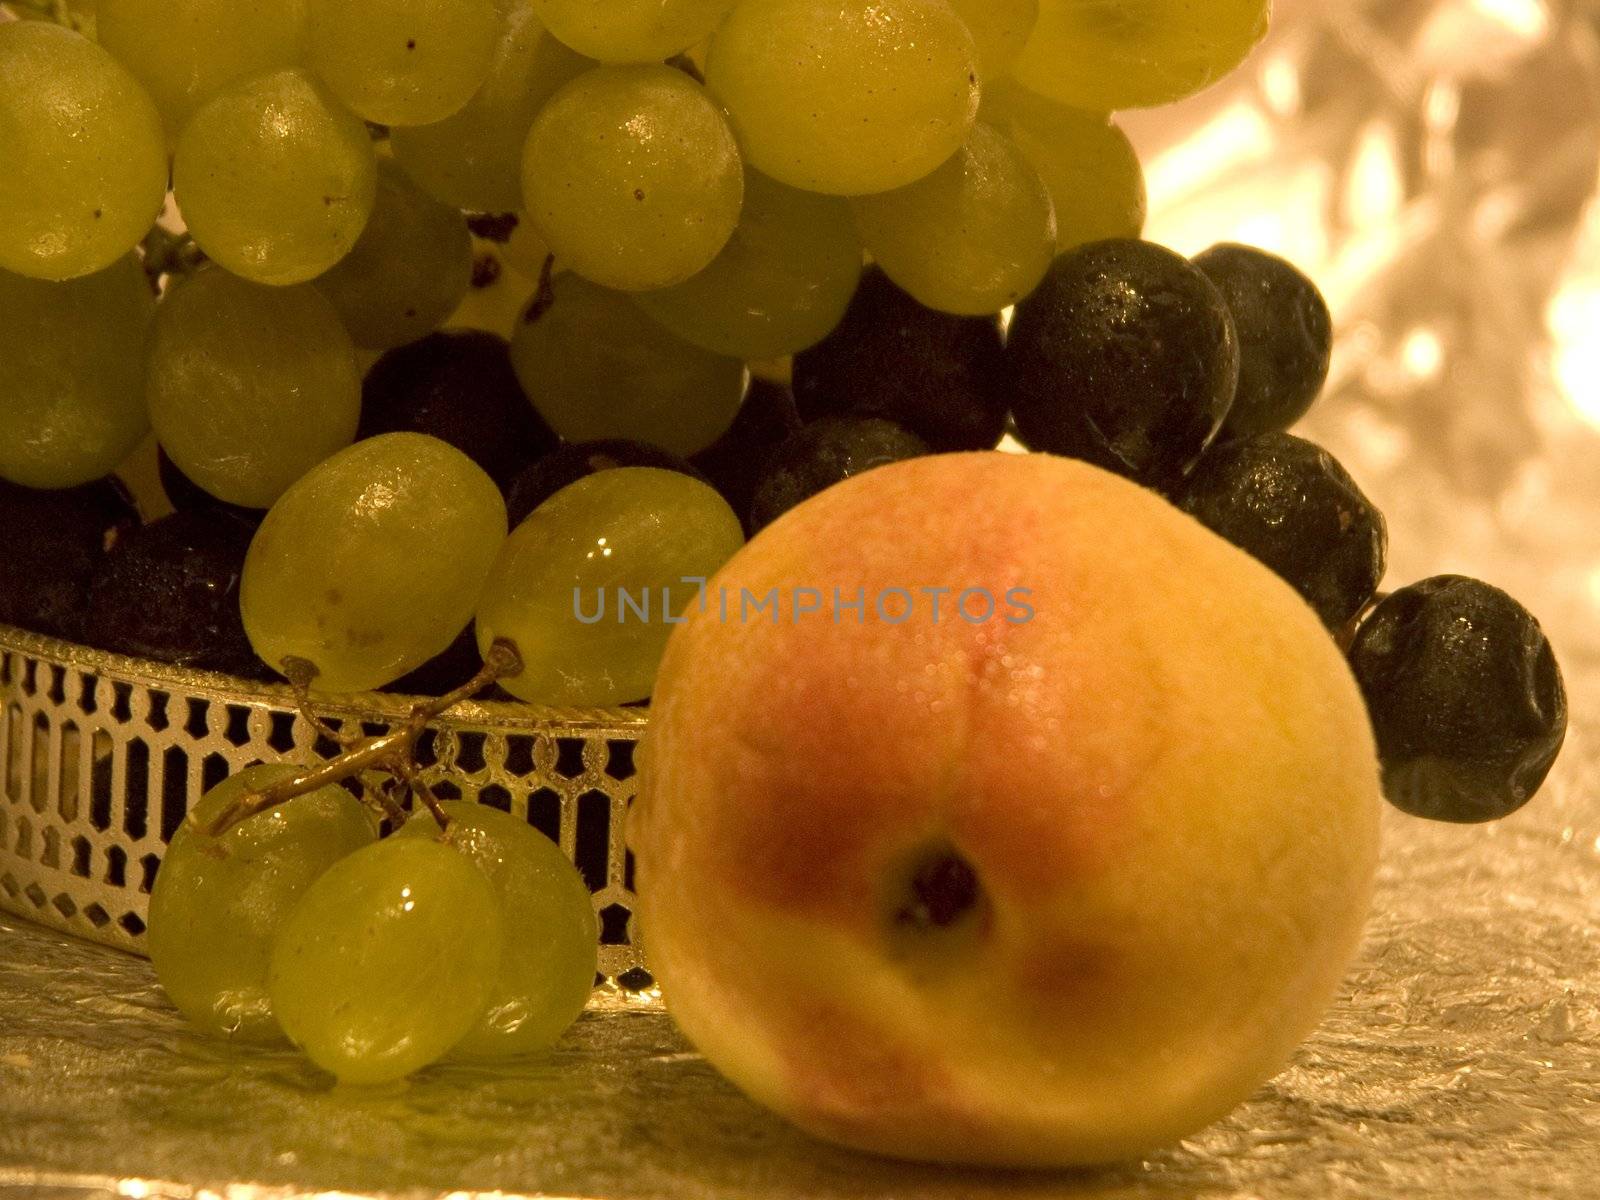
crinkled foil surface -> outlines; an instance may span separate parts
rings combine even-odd
[[[1447,569],[1483,575],[1519,595],[1546,621],[1566,667],[1575,720],[1567,754],[1542,796],[1501,826],[1458,830],[1390,815],[1381,887],[1367,945],[1338,1004],[1289,1069],[1231,1117],[1171,1152],[1115,1170],[1057,1176],[973,1174],[887,1164],[816,1145],[741,1099],[654,1014],[590,1014],[550,1060],[513,1071],[441,1068],[383,1094],[339,1094],[290,1056],[237,1057],[187,1032],[156,989],[148,964],[24,927],[0,924],[0,1184],[38,1195],[246,1196],[338,1191],[402,1196],[479,1191],[571,1198],[1172,1197],[1254,1200],[1344,1197],[1600,1197],[1600,207],[1600,4],[1531,0],[1281,0],[1274,37],[1237,79],[1177,109],[1128,119],[1151,168],[1152,236],[1189,252],[1228,238],[1287,252],[1325,282],[1342,331],[1330,397],[1309,423],[1391,515],[1396,583]]]

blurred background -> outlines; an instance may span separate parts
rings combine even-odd
[[[1145,158],[1151,197],[1150,237],[1190,254],[1220,240],[1243,241],[1284,254],[1317,279],[1328,295],[1340,333],[1329,395],[1310,418],[1310,435],[1333,449],[1391,518],[1391,587],[1443,570],[1482,575],[1522,597],[1550,628],[1567,660],[1600,654],[1600,116],[1600,5],[1590,0],[1277,0],[1273,33],[1241,71],[1222,85],[1176,107],[1120,116]]]

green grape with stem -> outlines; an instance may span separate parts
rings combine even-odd
[[[1055,255],[1057,235],[1053,203],[1045,183],[1010,138],[980,121],[956,156],[929,176],[895,191],[853,199],[856,221],[870,254],[891,280],[925,306],[960,315],[975,316],[996,313],[1027,296],[1043,278]]]
[[[685,340],[716,353],[747,360],[775,359],[797,352],[821,341],[840,321],[860,280],[863,248],[846,200],[802,191],[772,181],[752,170],[746,173],[745,199],[739,222],[729,242],[710,265],[690,279],[667,289],[635,293],[635,301],[644,311]]]
[[[531,0],[534,10],[557,36],[581,54],[609,63],[658,63],[696,44],[706,37],[735,5],[736,0],[578,0]]]
[[[1008,135],[1049,188],[1056,215],[1057,249],[1062,252],[1094,241],[1139,237],[1147,215],[1147,196],[1143,169],[1128,136],[1104,114],[1077,110],[1040,96],[1007,80],[985,88],[981,119]]]
[[[678,69],[657,65],[595,68],[566,85],[551,98],[534,123],[525,147],[523,182],[526,212],[562,265],[601,285],[629,292],[677,284],[705,268],[726,245],[738,221],[743,200],[744,177],[738,144],[720,108],[702,86]]]
[[[445,650],[468,623],[506,533],[505,503],[495,482],[465,454],[439,439],[415,433],[389,433],[358,442],[310,470],[274,504],[252,542],[241,581],[241,609],[246,631],[259,656],[275,669],[284,670],[291,661],[309,665],[318,688],[333,692],[369,690],[389,684]]]
[[[267,974],[272,942],[284,920],[313,882],[336,861],[376,840],[376,824],[363,805],[343,789],[330,784],[254,815],[214,837],[204,828],[250,792],[296,778],[303,772],[291,763],[247,768],[207,792],[171,840],[152,890],[148,926],[149,953],[158,977],[169,998],[197,1028],[216,1035],[245,1042],[277,1041],[283,1037],[267,995]]]
[[[1126,108],[1167,104],[1204,89],[1234,70],[1267,33],[1273,0],[1116,0],[1040,0],[1039,18],[1032,34],[1011,68],[1017,81],[1039,94],[1080,109],[1104,113]]]
[[[151,419],[162,445],[178,468],[210,494],[231,504],[267,508],[300,476],[353,440],[360,416],[361,384],[354,347],[330,303],[311,285],[275,288],[251,283],[210,265],[170,288],[156,315],[146,363],[146,391]]]
[[[143,83],[161,112],[170,136],[175,139],[197,106],[226,86],[249,75],[299,65],[306,31],[306,0],[277,0],[269,4],[240,3],[236,0],[98,0],[97,25],[99,42]]]
[[[960,148],[977,113],[980,95],[977,47],[965,24],[944,0],[742,0],[713,36],[704,69],[708,88],[727,109],[747,162],[768,176],[801,189],[844,195],[866,194],[904,186],[931,172]]]
[[[487,79],[466,106],[450,117],[429,125],[392,128],[390,142],[395,156],[422,188],[449,205],[486,214],[521,210],[523,149],[535,118],[556,91],[595,65],[550,35],[526,2],[506,4]]]
[[[538,412],[554,431],[570,442],[622,439],[647,442],[685,458],[708,447],[728,429],[739,409],[747,376],[740,360],[694,346],[651,319],[624,294],[601,287],[568,272],[551,280],[545,304],[536,303],[514,333],[511,350],[514,369]]]
[[[109,474],[135,449],[149,428],[142,378],[143,346],[156,302],[136,256],[127,255],[100,272],[57,284],[0,271],[0,477],[33,488],[61,488],[87,483]]]
[[[690,605],[704,599],[696,579],[707,580],[744,545],[743,527],[725,500],[708,485],[681,473],[654,468],[628,467],[602,471],[570,485],[539,506],[509,537],[482,592],[476,627],[481,647],[503,640],[515,648],[524,670],[502,681],[505,688],[526,701],[556,705],[613,705],[648,699],[667,639]]]
[[[439,327],[458,307],[471,286],[473,260],[471,236],[463,213],[425,193],[397,163],[387,159],[380,161],[376,199],[370,219],[351,252],[313,284],[329,300],[356,344],[365,349],[385,350],[416,341]]]
[[[267,980],[272,1007],[283,1029],[314,1063],[347,1084],[372,1085],[394,1082],[442,1058],[481,1021],[499,973],[504,935],[499,907],[488,879],[465,853],[433,839],[392,838],[345,857],[314,882],[282,924],[273,945]]]
[[[306,61],[348,108],[367,120],[391,126],[425,125],[445,119],[465,107],[488,75],[500,23],[495,0],[309,0],[309,24]]]
[[[496,1058],[540,1052],[550,1047],[581,1013],[591,993],[597,968],[598,926],[591,895],[579,872],[556,845],[522,819],[482,805],[454,800],[441,805],[450,822],[445,831],[431,810],[420,811],[400,829],[398,837],[441,839],[471,860],[492,884],[506,935],[496,981],[483,1016],[452,1052],[458,1058]]]
[[[277,285],[306,282],[325,272],[351,250],[367,222],[376,197],[376,159],[368,130],[358,118],[344,109],[320,80],[304,70],[290,69],[250,77],[221,90],[195,112],[178,140],[173,162],[173,192],[195,241],[213,259],[233,273],[256,282]]]
[[[41,21],[0,23],[0,236],[0,269],[40,279],[67,280],[107,269],[136,246],[162,210],[167,181],[167,142],[156,107],[137,80],[102,48],[72,30]]]

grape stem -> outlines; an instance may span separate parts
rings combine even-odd
[[[492,645],[480,670],[465,684],[439,698],[416,704],[400,727],[381,735],[345,741],[344,735],[310,712],[307,691],[314,669],[309,674],[288,662],[284,669],[301,677],[295,683],[302,713],[317,729],[345,747],[336,757],[264,789],[244,793],[209,823],[197,822],[193,813],[186,820],[197,832],[214,839],[240,823],[298,797],[371,771],[382,771],[400,780],[427,806],[444,831],[451,823],[438,799],[421,778],[416,761],[416,745],[429,723],[500,679],[516,676],[524,667],[514,644],[500,639]],[[385,806],[394,814],[392,796]]]
[[[348,749],[360,740],[360,736],[332,726],[311,708],[309,690],[318,673],[317,667],[311,661],[295,656],[288,656],[281,661],[281,669],[294,691],[298,713],[317,734],[335,743],[343,749]]]
[[[142,242],[143,266],[156,295],[161,295],[163,279],[192,275],[208,258],[187,232],[175,233],[158,224],[153,226]]]
[[[1353,645],[1361,626],[1372,612],[1390,593],[1379,592],[1334,636],[1341,653],[1348,655]]]
[[[547,313],[554,303],[555,299],[552,280],[555,262],[554,253],[546,256],[542,266],[536,292],[522,318],[524,324],[534,324]]]

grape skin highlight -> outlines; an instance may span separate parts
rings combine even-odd
[[[486,78],[500,27],[495,0],[310,0],[307,62],[348,107],[365,119],[385,125],[426,125],[444,119],[463,109]]]
[[[852,200],[858,226],[873,258],[897,285],[928,307],[960,315],[993,314],[1027,296],[1043,278],[1056,252],[1056,223],[1051,197],[1042,179],[1007,136],[980,122],[958,154],[928,177],[899,190]]]
[[[671,331],[706,350],[748,360],[777,359],[821,341],[838,323],[855,291],[862,269],[862,247],[848,203],[842,199],[803,192],[749,171],[746,175],[745,200],[739,223],[726,247],[706,269],[673,288],[635,294],[637,305]]]
[[[704,89],[683,72],[664,66],[625,66],[594,69],[561,89],[542,111],[529,134],[524,157],[523,184],[528,214],[562,265],[604,286],[632,292],[677,284],[707,267],[727,243],[738,221],[743,199],[744,179],[739,149],[727,121]]]
[[[468,104],[454,115],[431,125],[393,129],[390,139],[394,154],[419,185],[442,201],[462,209],[481,212],[512,212],[522,208],[522,156],[528,133],[539,112],[557,90],[595,65],[549,34],[530,7],[518,2],[505,14],[486,80]]]
[[[312,1061],[347,1084],[373,1085],[397,1081],[443,1057],[480,1020],[496,977],[505,936],[491,884],[466,856],[446,844],[421,838],[391,838],[344,858],[312,884],[284,924],[274,944],[269,973],[269,995],[283,1029]]]
[[[581,875],[556,844],[519,818],[480,804],[455,800],[441,805],[451,820],[450,832],[443,835],[432,813],[421,809],[399,831],[397,837],[442,839],[471,861],[487,878],[495,895],[506,937],[498,975],[483,1016],[451,1053],[457,1058],[500,1058],[548,1050],[582,1012],[592,991],[597,969],[599,928],[591,895]]]
[[[436,329],[456,310],[470,287],[472,272],[472,240],[466,221],[459,209],[442,204],[418,187],[397,163],[385,159],[379,163],[377,194],[372,214],[352,251],[315,282],[316,288],[331,302],[356,344],[366,349],[385,350],[415,341]]]
[[[847,196],[885,191],[919,180],[949,158],[963,143],[979,109],[977,48],[964,23],[943,0],[743,0],[713,36],[705,68],[708,88],[725,105],[749,163],[774,179],[808,190]]]
[[[435,438],[413,433],[390,433],[359,442],[322,463],[291,487],[269,512],[251,546],[241,583],[241,612],[252,644],[265,663],[280,671],[287,656],[306,660],[317,668],[316,688],[331,692],[367,691],[389,684],[445,650],[467,624],[507,531],[504,502],[494,482],[462,452]]]
[[[511,693],[533,703],[588,706],[615,705],[648,698],[667,639],[686,608],[697,600],[699,589],[684,578],[709,579],[744,543],[742,523],[712,487],[677,472],[639,466],[600,471],[560,491],[532,513],[509,537],[485,587],[477,616],[477,637],[484,652],[500,637],[513,642],[522,658],[525,670],[500,682]],[[648,602],[649,614],[620,607],[619,588],[638,606]],[[606,606],[599,619],[590,621],[602,603]]]
[[[111,472],[134,450],[150,427],[143,394],[142,365],[145,337],[156,304],[139,260],[130,254],[103,271],[58,284],[0,271],[0,477],[33,488],[65,488],[94,481]]]
[[[213,1035],[245,1042],[274,1042],[283,1038],[266,990],[273,936],[312,882],[337,861],[374,841],[377,831],[369,814],[351,794],[336,786],[327,786],[246,820],[215,838],[186,823],[180,826],[164,856],[151,894],[148,933],[150,958],[165,992],[193,1025]],[[215,819],[248,792],[294,778],[302,769],[290,763],[247,768],[207,792],[193,812],[201,826]]]
[[[105,269],[136,247],[162,209],[167,180],[166,140],[157,108],[133,76],[102,49],[78,34],[47,22],[0,24],[0,184],[0,268],[39,279],[66,280]]]
[[[354,347],[330,304],[311,285],[268,289],[211,266],[173,287],[157,311],[148,355],[146,388],[150,417],[164,449],[178,469],[215,498],[246,507],[266,508],[308,470],[353,441],[360,415],[361,385]]]
[[[568,443],[620,439],[647,442],[685,458],[711,445],[732,423],[743,397],[746,376],[742,362],[690,345],[649,318],[624,294],[606,290],[570,273],[553,280],[553,304],[535,320],[520,322],[511,345],[512,363],[537,412]]]

